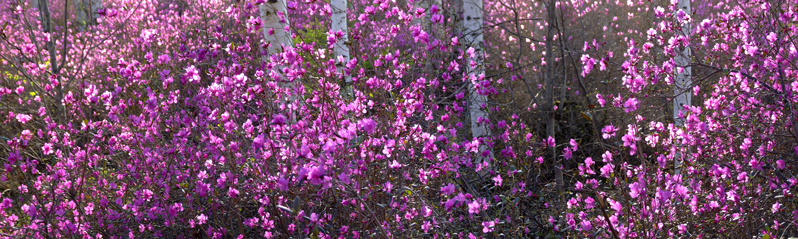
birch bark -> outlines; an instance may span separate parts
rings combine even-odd
[[[681,52],[673,58],[677,68],[675,74],[674,88],[673,115],[675,126],[680,128],[684,126],[684,119],[679,116],[679,112],[684,108],[682,106],[691,105],[691,99],[692,93],[690,89],[692,84],[691,75],[691,68],[689,65],[691,62],[691,49],[686,45]],[[679,15],[678,12],[683,11],[686,17],[690,17],[691,9],[690,0],[681,0],[677,3],[676,14],[673,15]],[[675,167],[675,173],[679,174],[681,170],[682,158],[681,144],[675,144],[676,146],[674,157]],[[689,22],[686,22],[681,25],[681,33],[685,36],[689,36],[691,31],[691,26]],[[683,69],[681,72],[679,68]]]
[[[342,32],[343,36],[337,39],[333,49],[333,52],[335,56],[337,73],[338,71],[345,80],[345,86],[344,90],[347,97],[351,97],[353,95],[352,84],[352,80],[351,76],[345,72],[345,66],[350,59],[348,43],[348,35],[347,0],[331,0],[332,17],[331,22],[331,32]]]
[[[471,124],[472,137],[483,139],[490,136],[490,131],[488,127],[488,114],[485,109],[487,105],[487,96],[480,93],[481,89],[479,85],[485,75],[483,65],[484,52],[483,23],[483,4],[482,0],[463,0],[464,24],[464,34],[463,38],[466,49],[473,48],[474,52],[473,57],[468,57],[468,75],[470,84],[469,91],[469,109]],[[489,162],[492,158],[492,153],[490,160],[480,156],[477,162],[483,165],[481,173],[489,171],[491,167]],[[483,141],[479,147],[480,153],[489,150],[487,146]]]

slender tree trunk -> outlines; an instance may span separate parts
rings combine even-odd
[[[33,9],[39,9],[39,0],[28,0],[28,6]]]
[[[471,85],[469,88],[469,110],[471,121],[471,129],[473,138],[485,138],[490,136],[490,131],[488,127],[488,114],[485,108],[487,107],[487,96],[477,91],[482,88],[477,85],[484,76],[483,60],[484,56],[483,23],[483,5],[482,0],[463,0],[464,20],[464,43],[467,50],[469,46],[474,49],[474,57],[469,57],[467,61],[468,76]],[[480,156],[477,163],[483,164],[487,164],[480,173],[485,174],[490,168],[489,160],[493,158],[486,159]],[[488,150],[487,146],[483,141],[479,146],[480,152]]]
[[[690,87],[692,83],[691,78],[691,68],[689,65],[691,62],[691,49],[687,46],[673,59],[677,67],[675,74],[674,89],[673,114],[674,122],[676,127],[681,127],[685,124],[683,118],[679,117],[679,113],[683,108],[684,105],[691,105],[691,92]],[[680,174],[683,157],[682,152],[681,145],[675,142],[674,143],[676,148],[674,156],[675,168],[675,173]],[[690,0],[679,0],[676,11],[682,10],[688,17],[691,12]],[[689,35],[691,31],[691,27],[690,23],[685,23],[681,28],[681,33],[679,34]],[[684,69],[680,73],[679,69],[680,67]]]
[[[282,47],[288,47],[292,46],[292,39],[290,33],[284,29],[290,25],[287,16],[287,9],[285,0],[270,0],[262,4],[259,7],[263,29],[264,39],[268,46],[265,50],[267,51],[267,56],[284,51]]]
[[[48,0],[38,0],[38,8],[40,16],[39,16],[43,32],[51,34],[50,40],[46,42],[46,46],[49,54],[49,58],[51,70],[54,74],[58,74],[60,69],[57,62],[57,55],[54,40],[55,37],[52,30],[52,23]],[[63,97],[63,86],[59,76],[58,81],[58,85],[56,88],[57,93],[56,98],[57,102],[61,103],[60,102]]]
[[[286,4],[285,0],[269,0],[259,6],[263,30],[264,40],[267,45],[265,49],[266,53],[263,57],[263,62],[268,62],[271,55],[281,53],[288,48],[293,48],[292,37],[287,28],[289,23]],[[296,122],[296,104],[292,104],[300,99],[301,95],[299,95],[295,92],[290,92],[287,98],[280,98],[280,104],[285,106],[286,109],[291,108],[289,117],[289,121]],[[289,82],[289,79],[285,77],[284,67],[279,65],[274,69],[277,73],[277,83],[281,88],[288,89],[296,89],[297,82]]]
[[[343,36],[336,42],[333,50],[335,57],[337,70],[345,80],[345,86],[344,90],[347,97],[353,97],[352,80],[351,75],[346,74],[345,69],[346,64],[350,59],[348,44],[347,5],[347,0],[331,0],[332,17],[331,30],[335,32],[339,31],[343,32]],[[340,55],[343,59],[343,61],[337,60]]]
[[[547,112],[546,115],[547,137],[555,138],[554,104],[554,81],[556,77],[554,57],[554,43],[553,39],[555,35],[555,26],[557,21],[556,16],[556,0],[549,0],[547,8],[548,22],[548,29],[545,41],[546,47],[546,69],[544,79],[546,104],[545,108]],[[548,147],[553,160],[556,184],[557,190],[562,189],[564,185],[562,167],[561,163],[557,155],[556,147]]]

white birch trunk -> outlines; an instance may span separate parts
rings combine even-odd
[[[277,53],[282,52],[283,46],[288,47],[292,47],[292,39],[290,33],[285,30],[285,27],[289,25],[285,0],[269,0],[259,6],[265,42],[269,43],[267,50],[267,56]],[[278,16],[278,12],[283,15],[284,22]],[[273,35],[269,33],[273,31]]]
[[[467,60],[469,76],[471,84],[469,88],[469,110],[471,121],[471,129],[473,138],[484,138],[490,136],[490,131],[487,124],[479,121],[480,118],[487,119],[488,115],[484,107],[487,106],[487,96],[478,93],[476,89],[477,79],[484,75],[483,61],[484,53],[483,44],[484,46],[483,33],[483,4],[482,0],[463,0],[464,20],[464,35],[463,37],[465,48],[470,47],[474,49],[475,55],[472,59],[470,56]],[[489,149],[486,144],[481,143],[479,148],[481,152]],[[485,175],[490,169],[490,164],[486,170],[479,172]],[[477,163],[481,163],[486,159],[479,156]],[[471,62],[476,63],[473,67]]]
[[[673,116],[676,127],[683,127],[684,123],[684,119],[679,116],[679,111],[683,109],[683,105],[691,105],[691,97],[692,93],[690,87],[692,83],[691,76],[691,68],[689,65],[691,62],[691,51],[689,47],[685,46],[684,49],[673,59],[677,67],[675,74],[674,89],[675,97],[673,103]],[[682,150],[680,144],[676,143],[675,142],[676,148],[674,156],[675,167],[675,173],[679,174],[681,170]],[[676,12],[682,10],[685,14],[689,16],[691,12],[690,0],[680,0],[677,5]],[[691,30],[691,26],[689,21],[681,26],[682,33],[686,36],[690,34]],[[680,73],[679,68],[684,68]]]
[[[289,24],[287,9],[286,0],[270,0],[259,5],[265,44],[269,44],[265,50],[266,54],[262,57],[264,62],[268,62],[271,55],[281,53],[288,48],[294,47],[293,46],[291,33],[285,29]],[[279,79],[275,79],[280,87],[286,89],[295,89],[296,82],[289,82],[285,75],[283,66],[278,65],[274,70],[277,72]],[[281,104],[295,112],[296,108],[296,104],[292,104],[292,102],[297,102],[299,98],[296,93],[291,93],[288,97],[280,100]],[[296,122],[296,116],[293,112],[289,117],[289,121]]]
[[[352,86],[352,80],[351,75],[347,75],[344,70],[347,62],[349,62],[350,58],[348,45],[348,37],[347,0],[331,0],[332,17],[331,22],[331,30],[334,32],[340,31],[344,33],[342,37],[336,41],[333,51],[335,58],[337,71],[345,80],[345,86],[344,91],[347,96],[351,97],[353,93]],[[343,60],[342,62],[337,61],[339,56],[342,56]]]

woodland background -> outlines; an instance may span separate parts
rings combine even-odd
[[[543,0],[300,0],[247,1],[209,0],[0,0],[0,191],[0,237],[17,238],[273,238],[534,238],[593,237],[607,238],[786,237],[798,235],[796,199],[798,71],[798,3],[794,0],[629,1]]]

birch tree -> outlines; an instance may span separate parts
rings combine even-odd
[[[488,115],[486,109],[487,97],[479,92],[480,87],[479,84],[483,79],[485,75],[483,65],[484,52],[483,27],[483,4],[482,0],[463,0],[464,24],[464,40],[466,45],[468,58],[467,63],[469,82],[471,84],[469,88],[469,109],[471,125],[471,130],[473,138],[484,138],[490,136],[490,131],[488,127]],[[487,146],[483,141],[479,146],[480,152],[488,150]],[[489,163],[483,161],[487,160],[479,156],[478,163],[485,164],[490,168]]]
[[[265,43],[267,45],[265,49],[266,53],[263,57],[263,62],[268,62],[271,55],[283,52],[285,48],[289,48],[293,46],[292,37],[289,31],[289,21],[287,17],[287,6],[285,0],[270,0],[259,5]],[[276,72],[278,85],[285,89],[294,89],[294,83],[287,81],[283,71],[285,67],[278,64],[274,69]],[[287,99],[282,99],[281,104],[288,108],[292,107],[292,102],[296,102],[299,99],[296,93],[290,93]],[[297,116],[293,115],[289,115],[290,121],[295,122]]]
[[[337,41],[336,39],[333,51],[336,62],[336,70],[345,80],[345,94],[352,97],[352,80],[351,75],[346,74],[345,69],[346,64],[350,59],[348,44],[348,30],[347,7],[348,3],[347,0],[331,0],[332,17],[331,26],[331,32],[336,35]],[[342,37],[337,37],[339,31],[342,33]]]
[[[691,66],[690,68],[691,49],[687,46],[684,47],[674,58],[674,62],[677,66],[675,71],[674,92],[675,96],[673,102],[673,115],[675,126],[680,128],[684,126],[684,119],[678,115],[685,105],[691,105],[691,96],[690,87],[692,83],[691,78]],[[676,13],[674,14],[681,25],[680,33],[687,37],[691,31],[691,26],[688,20],[691,12],[690,0],[680,0],[677,4]],[[677,143],[674,156],[675,168],[676,175],[680,173],[681,169],[682,154]]]
[[[265,50],[267,51],[267,56],[277,53],[282,52],[283,47],[287,47],[292,46],[292,39],[290,33],[285,29],[289,26],[289,22],[287,18],[287,8],[285,0],[269,0],[259,6],[264,36],[264,40],[268,46]]]

